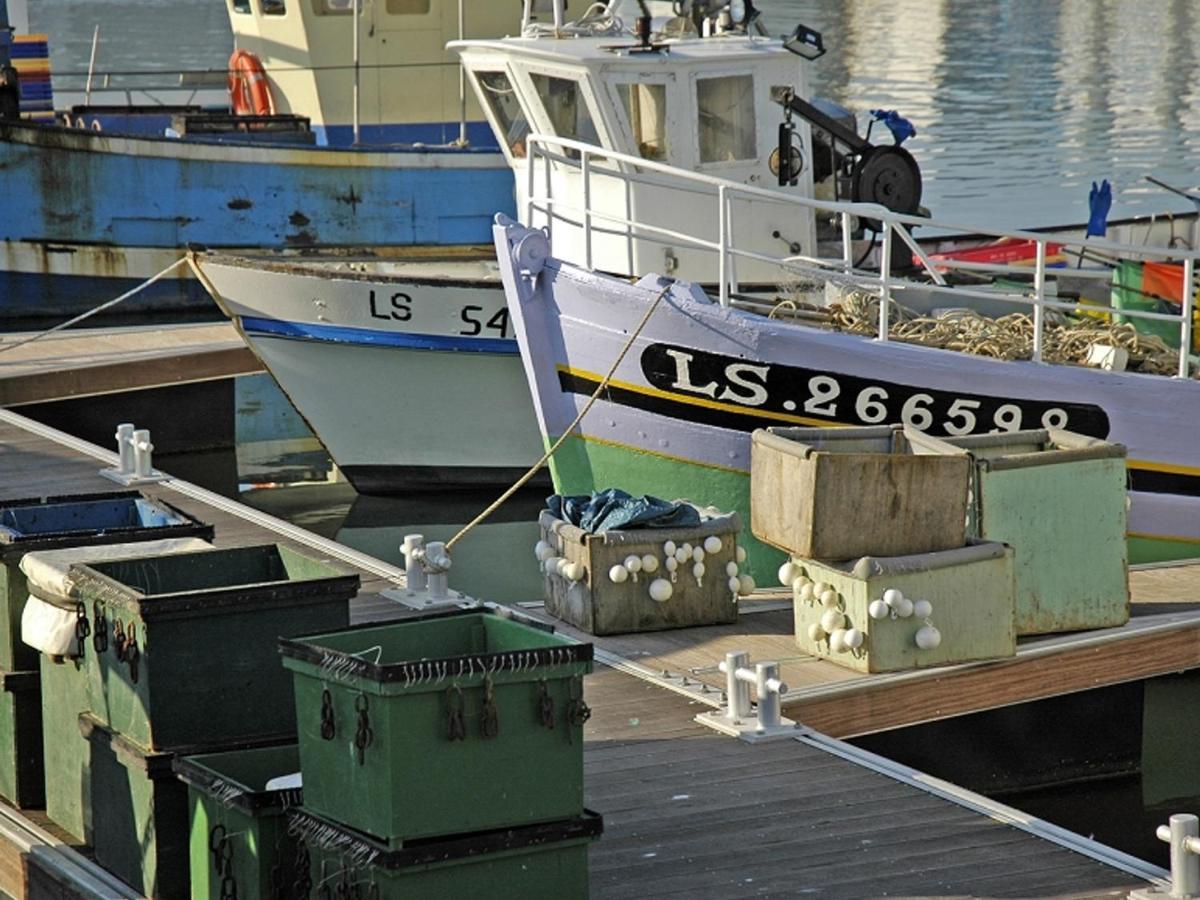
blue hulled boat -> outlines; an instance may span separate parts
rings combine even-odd
[[[460,21],[457,3],[440,0],[386,0],[369,4],[355,17],[350,0],[226,0],[237,48],[229,67],[230,108],[190,105],[139,107],[77,106],[47,122],[27,117],[0,121],[0,318],[77,314],[134,287],[179,259],[184,248],[290,248],[486,244],[493,213],[513,207],[512,176],[476,105],[462,93],[458,68],[442,50],[447,39],[461,33],[498,34],[517,22],[518,10],[483,4]],[[121,305],[124,312],[174,310],[211,302],[183,267]]]

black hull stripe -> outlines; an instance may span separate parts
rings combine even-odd
[[[779,418],[749,410],[743,413],[711,408],[609,385],[601,396],[609,402],[673,419],[746,433],[758,428],[784,424]],[[1200,475],[1131,468],[1128,471],[1128,486],[1131,491],[1200,497]],[[589,396],[599,384],[599,380],[560,370],[557,375],[563,392]],[[830,420],[830,425],[849,424]]]

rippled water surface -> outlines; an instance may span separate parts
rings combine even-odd
[[[808,67],[813,91],[861,112],[874,108],[896,108],[916,124],[919,135],[908,144],[924,170],[926,203],[941,219],[1019,227],[1081,221],[1087,217],[1087,192],[1092,180],[1108,177],[1117,189],[1112,217],[1190,208],[1190,204],[1144,181],[1147,174],[1186,188],[1200,183],[1200,103],[1196,75],[1200,43],[1200,5],[1191,0],[768,0],[758,0],[772,30],[781,33],[799,20],[823,32],[828,54]],[[56,69],[86,69],[93,24],[102,24],[100,67],[221,67],[233,44],[221,0],[181,3],[170,0],[34,0],[33,26],[50,32]]]

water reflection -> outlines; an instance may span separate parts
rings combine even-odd
[[[401,497],[371,497],[357,494],[345,483],[299,485],[244,492],[239,499],[245,504],[277,516],[387,562],[404,567],[399,547],[407,534],[421,533],[427,541],[447,541],[495,499],[499,492],[476,492],[445,494],[417,494]],[[535,489],[519,492],[484,523],[475,528],[454,547],[450,586],[477,599],[512,602],[539,600],[542,595],[542,581],[531,550],[538,539],[537,515],[544,505],[545,490]]]

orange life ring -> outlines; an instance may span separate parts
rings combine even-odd
[[[255,54],[245,50],[235,50],[229,61],[228,87],[232,109],[235,115],[253,115],[264,116],[273,114],[274,108],[269,84],[261,62]]]

